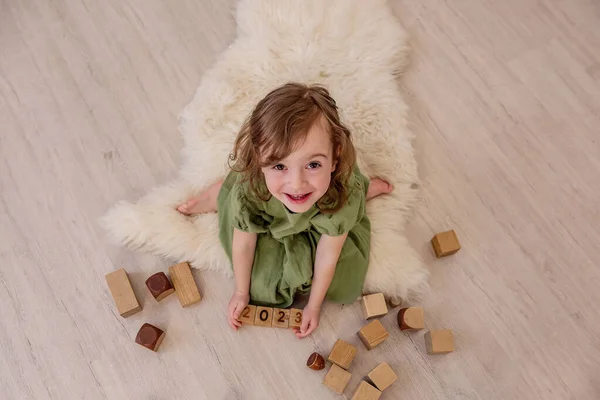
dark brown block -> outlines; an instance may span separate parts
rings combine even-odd
[[[146,323],[140,328],[136,337],[135,342],[151,350],[156,352],[160,346],[163,340],[165,335],[164,331],[150,324]]]
[[[173,286],[164,272],[158,272],[147,279],[145,283],[151,293],[156,300],[160,301],[174,292],[175,290]]]
[[[307,361],[307,366],[312,369],[315,370],[320,370],[324,368],[325,366],[325,360],[319,353],[313,352]]]

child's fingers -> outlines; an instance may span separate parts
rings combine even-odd
[[[234,311],[233,316],[235,320],[238,320],[242,312],[245,307],[238,303],[235,308]]]

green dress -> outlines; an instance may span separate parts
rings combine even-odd
[[[335,214],[322,214],[315,206],[303,213],[293,213],[273,196],[267,202],[250,200],[247,182],[241,182],[241,173],[230,172],[224,182],[218,196],[219,237],[229,259],[232,263],[232,245],[234,228],[258,234],[250,286],[250,299],[253,304],[287,308],[293,303],[295,293],[307,293],[311,286],[317,245],[321,235],[338,236],[348,232],[347,238],[342,249],[334,275],[326,296],[328,300],[345,304],[351,303],[361,294],[368,265],[370,246],[370,222],[366,214],[366,195],[369,182],[356,166],[348,182],[350,188],[348,202]]]

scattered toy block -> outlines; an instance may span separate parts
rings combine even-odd
[[[381,391],[383,391],[391,385],[391,384],[397,380],[397,376],[388,364],[384,362],[382,362],[367,375],[370,381]]]
[[[368,319],[385,315],[387,314],[388,310],[385,298],[382,293],[367,295],[362,297],[362,305],[365,319]]]
[[[255,318],[256,312],[257,307],[253,305],[247,305],[242,312],[238,320],[244,324],[250,325],[254,325]]]
[[[347,370],[350,366],[357,352],[357,348],[354,346],[340,339],[338,339],[334,345],[332,350],[328,357],[328,361],[329,361]]]
[[[290,314],[290,310],[288,309],[284,309],[274,308],[272,324],[273,327],[284,328],[288,328],[289,326]]]
[[[271,327],[273,318],[273,308],[267,307],[260,307],[260,306],[256,308],[256,313],[254,323],[255,326]]]
[[[300,328],[302,324],[302,322],[303,310],[299,309],[294,309],[293,307],[290,311],[289,327],[292,328]]]
[[[402,331],[407,330],[419,330],[424,328],[424,315],[422,307],[407,307],[400,310],[397,317],[399,327]]]
[[[454,230],[450,230],[445,232],[439,233],[434,236],[431,241],[436,255],[438,258],[448,256],[453,254],[457,252],[461,247],[457,236]]]
[[[358,387],[351,400],[377,400],[381,397],[382,392],[365,381],[361,381]]]
[[[435,330],[425,333],[425,339],[427,353],[432,354],[444,354],[452,352],[455,350],[454,344],[453,335],[451,330]]]
[[[170,267],[169,268],[170,276],[182,307],[188,307],[201,301],[201,297],[196,284],[189,265],[187,262],[183,262]]]
[[[319,353],[315,352],[310,355],[310,356],[307,361],[306,365],[310,368],[314,370],[322,370],[325,366],[325,360]]]
[[[351,377],[351,374],[334,363],[329,370],[326,375],[323,383],[338,394],[342,394],[348,383]]]
[[[147,279],[145,283],[155,300],[159,302],[174,292],[175,290],[173,286],[164,272],[158,272]]]
[[[119,313],[124,318],[128,317],[142,310],[133,290],[126,271],[122,268],[104,276]]]
[[[151,350],[156,352],[160,346],[163,340],[165,335],[164,331],[150,324],[146,323],[142,325],[136,336],[135,342]]]
[[[368,350],[372,349],[383,342],[383,341],[389,337],[389,333],[387,331],[383,326],[379,320],[375,320],[365,326],[357,333],[359,337]]]
[[[403,300],[401,299],[395,299],[391,298],[390,300],[389,298],[389,303],[390,307],[395,308],[400,306],[401,304],[402,306]]]

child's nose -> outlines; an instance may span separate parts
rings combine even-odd
[[[290,177],[290,185],[296,190],[303,188],[305,179],[304,174],[302,170],[297,170],[295,171],[291,171],[293,172],[289,175]]]

